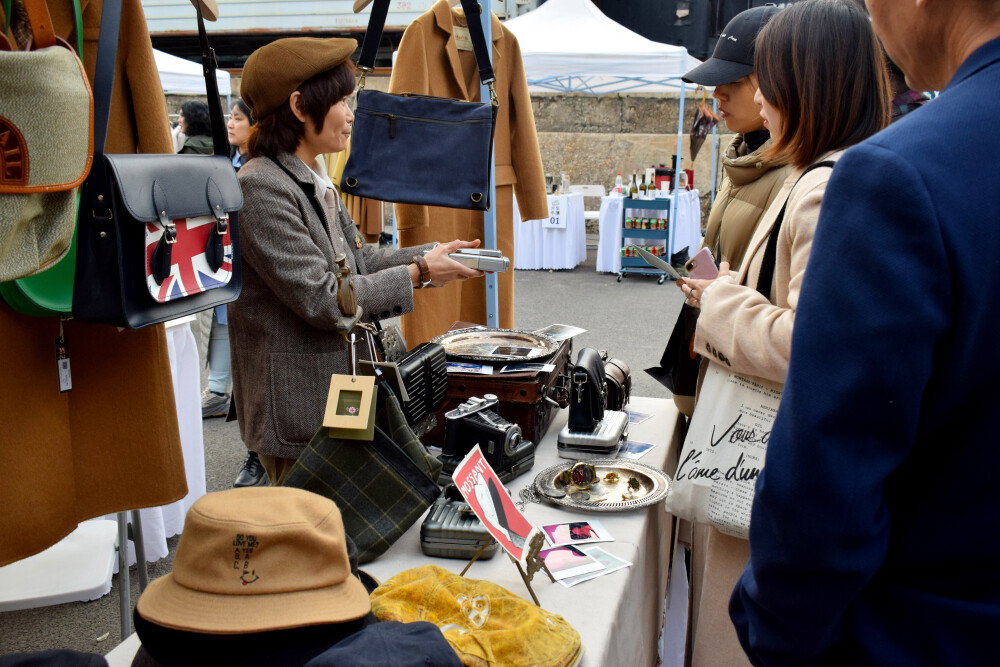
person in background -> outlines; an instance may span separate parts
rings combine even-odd
[[[329,178],[319,174],[318,155],[345,150],[354,117],[347,100],[355,88],[355,67],[349,58],[358,45],[354,39],[279,38],[252,53],[245,64],[241,92],[256,122],[249,139],[250,159],[238,174],[245,198],[240,215],[244,291],[229,307],[234,394],[241,435],[249,450],[257,452],[271,482],[278,484],[322,424],[332,374],[351,373],[350,345],[345,336],[358,325],[412,311],[414,290],[485,275],[450,258],[448,253],[479,246],[479,241],[457,241],[396,249],[366,245]],[[351,273],[351,294],[341,294],[337,257],[342,255]],[[357,305],[355,314],[338,304],[353,299]],[[355,348],[359,359],[367,358],[363,339]]]
[[[779,10],[772,5],[747,10],[736,15],[724,29],[725,38],[718,41],[712,57],[683,76],[686,82],[714,87],[713,96],[718,102],[720,114],[729,130],[736,133],[722,157],[723,176],[715,202],[711,210],[702,246],[711,250],[716,262],[727,261],[733,270],[739,270],[746,248],[762,216],[774,200],[790,171],[782,156],[767,152],[773,143],[760,115],[760,107],[754,99],[758,85],[754,65],[755,41],[759,32]],[[690,417],[694,408],[694,396],[674,395],[674,401],[681,413]]]
[[[759,84],[754,63],[756,38],[760,31],[780,10],[771,5],[747,10],[736,15],[724,29],[725,39],[718,40],[712,57],[684,75],[684,81],[714,87],[713,96],[718,102],[720,114],[729,130],[736,133],[722,157],[722,182],[710,214],[702,247],[710,248],[717,262],[727,261],[732,269],[738,271],[751,238],[762,217],[775,199],[792,168],[786,164],[786,156],[772,152],[773,141],[760,113],[760,106],[754,98]],[[692,604],[689,626],[693,665],[713,663],[717,628],[722,627],[729,653],[741,660],[742,652],[731,631],[727,608],[728,592],[743,563],[730,568],[720,567],[718,549],[708,526],[694,525],[691,537],[691,585]],[[673,401],[682,414],[692,416],[696,397],[674,393]]]
[[[730,611],[741,642],[755,665],[996,665],[1000,607],[1000,449],[996,445],[996,405],[1000,404],[1000,355],[996,352],[1000,296],[1000,165],[989,133],[1000,107],[1000,0],[867,0],[873,27],[912,90],[941,90],[935,100],[844,154],[827,188],[810,263],[798,305],[788,380],[769,442],[766,467],[757,480],[750,535],[750,561],[731,597]]]
[[[182,154],[213,154],[212,130],[208,107],[205,103],[198,101],[188,101],[181,105],[179,117],[179,131],[185,135],[185,139],[177,153]]]
[[[804,0],[781,11],[757,35],[756,62],[759,87],[756,96],[762,117],[775,143],[765,152],[769,156],[781,156],[793,169],[752,236],[740,270],[732,275],[723,261],[717,280],[680,279],[690,305],[701,309],[694,338],[694,350],[732,372],[780,385],[785,380],[799,297],[810,256],[828,252],[812,242],[831,169],[827,166],[804,172],[815,163],[837,160],[844,150],[881,130],[889,121],[889,91],[884,56],[865,14],[845,0]],[[693,643],[693,665],[739,665],[748,663],[727,613],[729,595],[746,565],[750,552],[747,540],[726,535],[712,527],[704,526],[704,560],[700,603],[701,611]],[[772,286],[766,295],[757,290],[771,232],[777,235]],[[770,466],[775,454],[768,452],[766,468]],[[777,222],[784,208],[784,221]]]

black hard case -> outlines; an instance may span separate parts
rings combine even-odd
[[[482,523],[475,515],[464,501],[452,499],[442,494],[432,505],[420,529],[420,538],[421,550],[425,555],[459,559],[471,559],[486,541],[491,543],[481,553],[480,559],[490,559],[495,554],[498,546]]]
[[[402,408],[409,424],[415,424],[428,414],[437,410],[446,399],[448,382],[446,354],[442,345],[426,342],[417,346],[398,362],[397,367],[409,398]]]

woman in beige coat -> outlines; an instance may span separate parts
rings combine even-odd
[[[728,263],[722,262],[717,280],[679,280],[689,304],[701,309],[694,341],[695,351],[732,371],[782,384],[786,376],[796,309],[824,191],[833,169],[820,167],[802,175],[811,164],[836,160],[844,150],[889,125],[888,83],[883,55],[866,17],[855,6],[835,0],[810,0],[779,13],[758,36],[756,58],[759,86],[756,97],[775,144],[770,153],[784,156],[794,169],[754,232],[739,272],[730,273]],[[748,665],[728,616],[729,596],[749,557],[748,542],[704,527],[705,561],[694,568],[693,579],[700,579],[700,596],[692,644],[692,665]],[[777,234],[773,282],[768,298],[756,290],[770,235]],[[783,209],[783,223],[776,224]]]

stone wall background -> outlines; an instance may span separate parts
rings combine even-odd
[[[532,94],[532,104],[544,169],[558,181],[558,175],[566,170],[572,184],[599,184],[610,190],[619,171],[627,181],[633,171],[643,173],[646,167],[670,163],[677,150],[677,122],[679,110],[679,92],[661,95],[633,94],[594,96],[579,94]],[[733,136],[721,122],[717,128],[717,149],[716,170],[712,171],[711,135],[706,139],[694,163],[694,185],[700,192],[704,223],[707,219],[711,198],[711,181],[720,177],[719,155],[727,147]],[[697,104],[702,98],[691,89],[686,93],[683,127],[687,132],[692,125]],[[387,91],[389,76],[372,76],[367,79],[367,88]],[[199,98],[168,95],[167,100],[168,111],[175,114],[182,101]],[[685,168],[691,168],[689,134],[684,134],[682,141]],[[239,95],[240,77],[232,76],[233,99]],[[595,199],[586,203],[588,209],[596,209],[600,203]]]

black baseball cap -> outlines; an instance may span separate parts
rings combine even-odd
[[[767,5],[746,10],[736,15],[727,25],[716,44],[712,57],[685,74],[682,78],[685,82],[708,86],[715,86],[732,83],[754,72],[755,38],[769,20],[781,10],[771,3]]]

